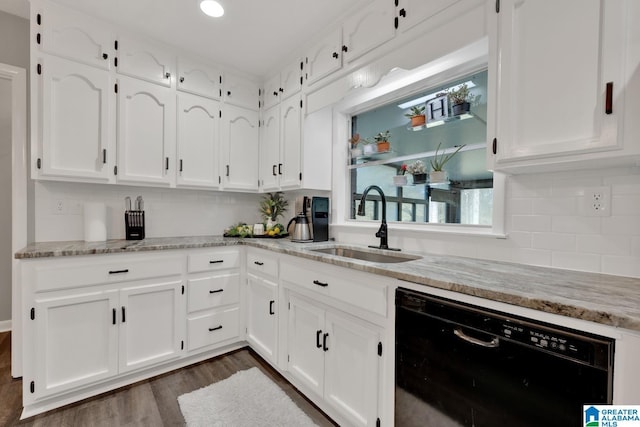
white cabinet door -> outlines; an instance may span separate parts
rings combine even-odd
[[[181,91],[188,92],[214,99],[221,99],[221,87],[222,75],[220,69],[185,58],[180,57],[178,61],[178,66],[177,89]]]
[[[498,41],[499,97],[497,105],[497,165],[517,160],[551,158],[559,155],[591,152],[619,148],[621,139],[621,108],[624,104],[624,51],[626,30],[624,1],[585,0],[570,0],[559,2],[551,0],[503,0],[498,15]],[[607,112],[607,97],[613,102],[611,111]],[[608,96],[608,83],[612,85]]]
[[[258,84],[248,79],[232,74],[227,73],[223,78],[223,92],[224,102],[233,105],[246,108],[257,111],[259,108],[259,96],[260,90]]]
[[[244,190],[258,190],[258,172],[259,166],[258,162],[259,144],[258,112],[244,108],[231,105],[225,105],[222,115],[221,141],[223,165],[223,183],[225,188]]]
[[[193,95],[182,93],[177,93],[177,153],[178,165],[177,186],[184,186],[206,188],[217,188],[219,183],[219,128],[220,120],[219,116],[220,108],[219,102]]]
[[[281,101],[290,97],[300,92],[302,85],[302,78],[303,62],[300,58],[296,60],[283,69],[280,74],[280,85],[279,90],[281,94],[280,99]]]
[[[461,0],[432,0],[428,1],[420,0],[400,0],[397,9],[397,13],[399,20],[398,28],[402,33],[421,23],[427,19],[434,16],[460,1]]]
[[[378,352],[378,346],[381,338],[380,333],[376,328],[327,310],[325,330],[328,335],[325,355],[325,379],[324,398],[330,404],[355,426],[375,426],[378,415],[378,398],[380,370],[380,356]]]
[[[260,179],[263,192],[264,191],[278,190],[279,186],[278,164],[280,161],[280,106],[277,105],[263,112],[263,121],[260,130],[261,134],[260,145]]]
[[[36,32],[36,44],[40,46],[42,51],[104,69],[110,68],[114,39],[113,35],[103,23],[89,16],[74,10],[64,7],[52,2],[41,2],[34,6],[35,15],[32,20],[32,26]]]
[[[114,116],[115,107],[114,88],[107,72],[99,69],[50,56],[40,58],[39,66],[42,71],[39,113],[41,118],[37,138],[41,164],[39,174],[45,176],[75,178],[81,181],[108,182],[111,178],[110,169],[115,152],[113,142],[115,125]]]
[[[116,375],[118,371],[118,322],[116,310],[118,299],[117,291],[82,293],[66,297],[49,297],[45,295],[36,297],[34,318],[35,326],[35,372],[33,397],[37,398],[78,388]]]
[[[280,108],[280,161],[278,173],[279,173],[280,187],[284,189],[299,188],[301,183],[300,177],[301,169],[301,128],[302,106],[300,98],[296,97],[291,97],[281,103]]]
[[[325,333],[324,328],[324,310],[303,299],[291,295],[289,299],[288,328],[288,361],[287,370],[300,381],[320,396],[323,396],[324,384],[324,363],[323,338]]]
[[[118,173],[117,178],[118,182],[141,183],[171,184],[175,168],[175,107],[176,99],[169,89],[164,88],[138,80],[124,77],[119,77],[118,82]]]
[[[164,86],[171,87],[174,76],[176,60],[171,51],[162,46],[153,44],[149,42],[125,35],[120,35],[117,40],[117,68],[118,73],[138,78]]]
[[[278,287],[277,284],[254,275],[248,273],[246,311],[247,315],[246,334],[246,338],[253,348],[269,361],[275,363],[276,359],[278,315],[277,296]]]
[[[184,314],[181,293],[182,281],[172,281],[163,283],[125,288],[120,291],[120,302],[121,328],[119,340],[119,369],[121,373],[133,370],[178,357],[181,348],[180,333],[184,327]]]
[[[342,29],[340,28],[330,33],[318,42],[314,47],[310,49],[305,58],[305,78],[307,84],[311,84],[328,75],[338,70],[342,67]]]
[[[371,4],[360,11],[348,17],[343,24],[343,45],[344,59],[348,62],[352,61],[356,59],[394,37],[395,33],[394,23],[395,13],[395,6],[394,2],[387,0],[374,0]]]

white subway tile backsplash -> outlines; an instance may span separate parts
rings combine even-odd
[[[601,259],[600,255],[574,252],[565,252],[553,251],[551,256],[552,258],[552,266],[554,267],[573,270],[590,271],[599,271],[601,263]]]
[[[631,247],[631,237],[626,235],[609,235],[604,234],[600,235],[576,235],[576,243],[581,252],[587,253],[618,255],[629,255]]]
[[[529,215],[533,214],[533,199],[527,198],[514,198],[509,201],[508,207],[510,215]]]
[[[602,235],[623,235],[640,236],[640,217],[628,215],[630,216],[613,216],[601,218],[602,230]]]
[[[551,231],[558,233],[591,234],[599,234],[601,231],[601,217],[563,216],[553,216],[552,221]]]
[[[574,234],[556,233],[532,233],[532,247],[536,249],[544,249],[562,251],[576,251],[576,237]]]
[[[602,264],[601,273],[610,274],[623,276],[640,277],[640,256],[622,256],[602,255]],[[586,271],[592,271],[591,269]]]
[[[616,195],[612,196],[612,208],[611,210],[612,214],[617,216],[622,215],[629,215],[640,216],[640,194],[625,194],[623,195]]]
[[[539,215],[577,215],[579,207],[578,202],[579,199],[575,197],[553,197],[549,198],[538,198],[533,200],[533,213]]]
[[[551,231],[551,223],[552,217],[547,215],[512,215],[512,229],[516,231]]]

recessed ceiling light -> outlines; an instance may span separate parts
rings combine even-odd
[[[202,0],[200,3],[200,7],[203,12],[207,15],[213,17],[220,17],[224,15],[224,10],[222,6],[217,1],[213,0]]]

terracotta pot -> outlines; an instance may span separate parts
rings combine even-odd
[[[426,116],[424,115],[417,115],[419,116],[415,116],[411,117],[411,126],[414,127],[425,125],[426,121]]]
[[[427,178],[427,174],[426,173],[422,173],[420,174],[413,174],[413,183],[416,184],[422,184],[426,183]]]
[[[387,141],[381,141],[377,142],[377,151],[380,152],[386,152],[390,150],[390,143]]]

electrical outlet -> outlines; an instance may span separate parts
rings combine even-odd
[[[604,186],[600,187],[596,187],[585,190],[584,201],[584,210],[586,216],[609,216],[611,213],[611,190],[610,186]]]

